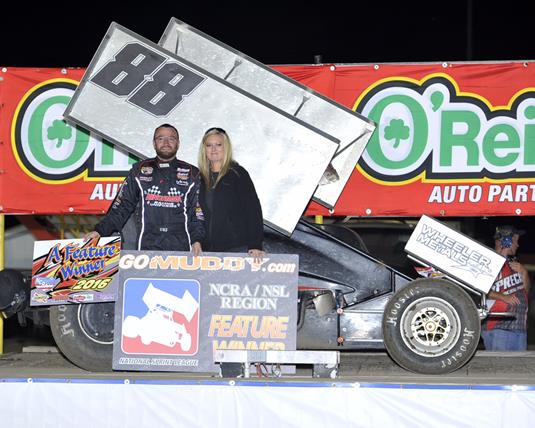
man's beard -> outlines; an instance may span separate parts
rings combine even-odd
[[[167,150],[163,151],[158,149],[155,149],[157,156],[162,159],[166,160],[171,159],[175,157],[178,150],[178,147],[177,149],[173,151]]]

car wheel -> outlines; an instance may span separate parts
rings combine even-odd
[[[385,347],[393,360],[408,371],[424,374],[443,374],[457,370],[469,361],[477,349],[481,326],[477,307],[471,298],[463,289],[449,281],[441,279],[417,279],[395,293],[386,306],[382,322]]]
[[[72,363],[88,371],[111,371],[114,328],[114,302],[108,303],[78,304],[51,306],[50,311],[50,323],[52,334],[59,349]]]

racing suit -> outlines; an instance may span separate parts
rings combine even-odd
[[[108,236],[114,232],[119,232],[132,213],[135,212],[135,220],[137,232],[137,250],[148,250],[189,251],[193,242],[201,242],[204,237],[204,220],[202,211],[198,203],[198,197],[200,182],[199,172],[197,168],[176,158],[168,162],[161,162],[156,157],[138,162],[134,164],[106,215],[94,229],[102,236]]]

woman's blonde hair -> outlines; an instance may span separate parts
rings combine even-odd
[[[226,173],[230,170],[232,166],[235,162],[232,156],[232,145],[229,137],[225,130],[221,128],[213,127],[215,128],[209,128],[205,133],[200,144],[198,156],[198,166],[207,188],[208,189],[215,187]],[[207,157],[205,148],[206,140],[212,135],[219,135],[222,137],[224,150],[224,156],[222,166],[215,183],[211,183],[210,163]]]

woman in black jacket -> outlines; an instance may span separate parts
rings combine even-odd
[[[202,179],[199,201],[205,217],[206,241],[203,245],[203,250],[217,252],[248,252],[252,257],[259,258],[265,256],[262,250],[263,234],[263,223],[261,206],[251,179],[247,171],[232,159],[232,147],[228,134],[222,128],[211,128],[206,131],[199,149],[199,167]]]

